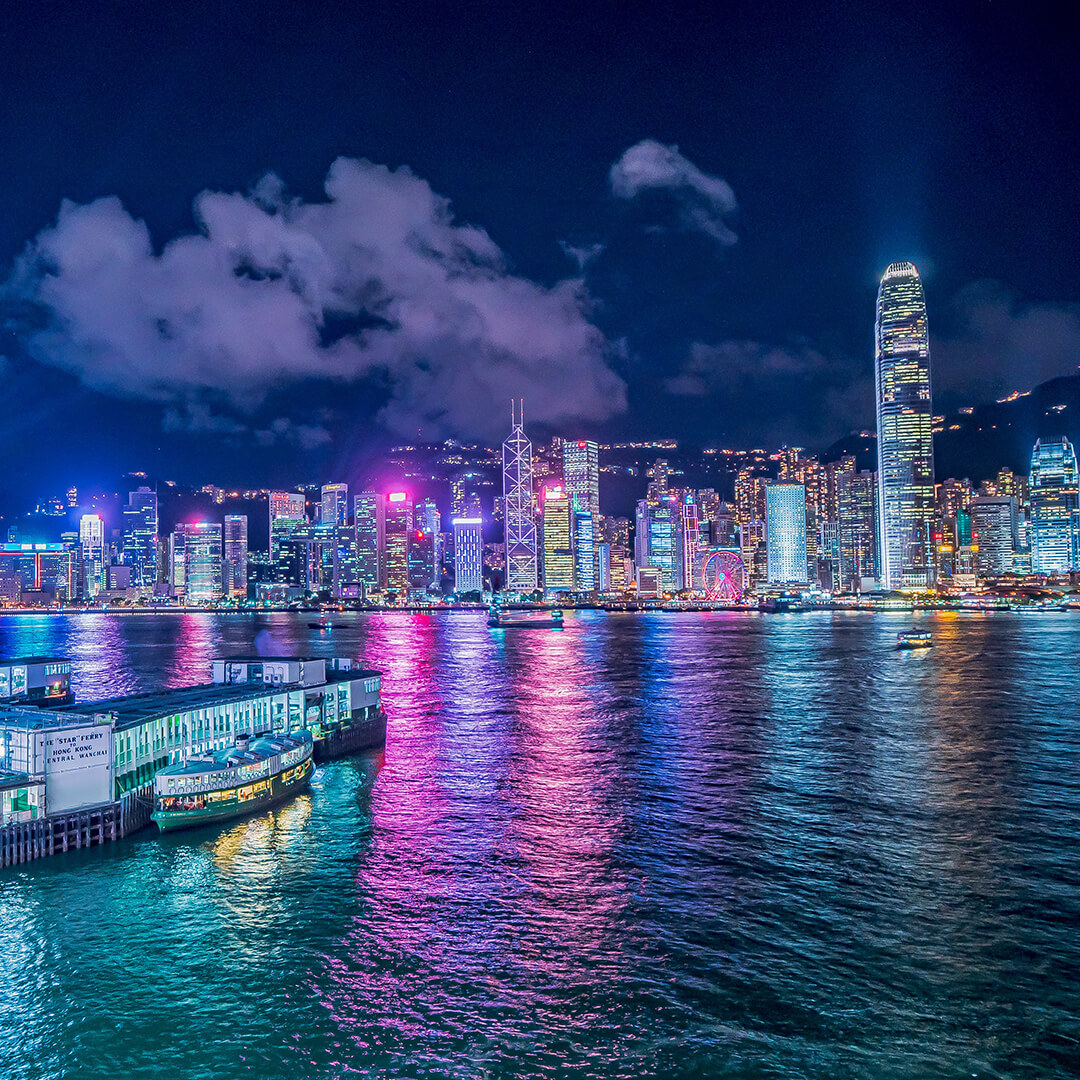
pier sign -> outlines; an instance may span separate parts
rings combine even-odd
[[[43,750],[47,813],[52,814],[113,801],[113,734],[110,725],[67,726],[45,732]]]

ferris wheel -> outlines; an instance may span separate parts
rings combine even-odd
[[[709,555],[703,567],[703,583],[706,594],[710,600],[734,602],[741,600],[745,590],[746,568],[742,558],[735,552],[728,550],[719,550]]]

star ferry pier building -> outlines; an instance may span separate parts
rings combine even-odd
[[[381,673],[360,668],[350,659],[249,657],[213,660],[212,683],[104,700],[59,711],[0,705],[0,867],[122,837],[150,823],[154,777],[161,768],[231,746],[239,736],[262,733],[285,734],[305,728],[312,733],[317,761],[382,744],[387,720],[381,704]]]

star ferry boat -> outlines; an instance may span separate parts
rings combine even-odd
[[[184,763],[166,767],[157,773],[154,780],[154,809],[151,818],[163,832],[223,821],[244,815],[293,797],[307,787],[314,768],[312,735],[305,729],[287,734],[240,735],[233,746],[189,759]]]

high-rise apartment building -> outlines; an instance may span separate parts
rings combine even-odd
[[[571,496],[574,558],[574,591],[584,593],[594,593],[597,587],[596,580],[597,571],[596,562],[596,540],[594,526],[596,519],[591,511],[587,507],[582,505]]]
[[[483,519],[479,517],[453,518],[455,591],[459,595],[483,591],[483,546],[482,531]]]
[[[223,591],[232,598],[243,601],[247,596],[248,554],[248,519],[246,515],[225,515],[223,537],[225,572],[226,578],[223,582]]]
[[[766,520],[767,578],[770,584],[790,584],[807,582],[805,487],[800,484],[771,484],[766,489]]]
[[[414,507],[406,492],[393,492],[388,495],[385,516],[386,576],[387,588],[399,594],[405,594],[409,587],[409,565],[408,561],[409,547],[414,529]]]
[[[676,494],[670,492],[659,497],[655,505],[647,499],[637,502],[635,529],[635,562],[639,568],[658,570],[663,592],[678,593],[684,589],[683,545],[683,518],[681,501]]]
[[[285,564],[291,564],[293,557],[291,551],[286,551],[284,546],[300,531],[306,529],[307,524],[305,496],[301,493],[271,492],[268,499],[270,553],[275,583],[292,583],[295,576],[292,569]]]
[[[835,592],[858,593],[866,585],[878,578],[879,543],[878,538],[879,521],[877,477],[871,471],[857,471],[853,469],[836,475],[837,520],[836,524],[839,561],[838,579],[833,586]]]
[[[129,500],[123,511],[123,562],[131,568],[131,585],[152,591],[157,579],[158,553],[158,494],[148,487],[140,486],[137,490],[129,493]]]
[[[108,566],[105,547],[104,523],[100,516],[95,514],[85,514],[81,516],[79,537],[82,557],[84,580],[84,594],[89,598],[94,598],[106,585]]]
[[[506,574],[506,592],[515,595],[527,595],[536,591],[538,583],[538,551],[536,518],[533,492],[532,445],[523,430],[523,402],[518,413],[512,401],[512,429],[502,448],[503,491],[505,519]]]
[[[889,265],[882,277],[877,298],[875,340],[875,364],[881,564],[881,579],[887,589],[926,588],[931,584],[928,529],[934,510],[934,480],[929,342],[925,302],[921,280],[913,263],[900,262]]]
[[[563,441],[563,478],[564,488],[571,499],[576,499],[577,505],[598,517],[600,512],[599,505],[599,478],[598,443],[591,441]]]
[[[1052,439],[1038,439],[1033,450],[1029,480],[1031,514],[1029,530],[1033,572],[1039,574],[1059,573],[1080,567],[1080,493],[1076,452],[1068,439],[1061,437]]]
[[[358,493],[354,499],[354,522],[356,538],[356,568],[357,579],[365,597],[382,590],[386,582],[385,504],[385,498],[382,493],[368,490]]]
[[[173,534],[175,556],[183,555],[183,578],[182,589],[185,603],[212,603],[221,599],[223,559],[222,527],[219,523],[198,522],[178,525]]]
[[[348,485],[344,483],[335,483],[322,486],[319,523],[323,525],[334,526],[346,526],[348,519]]]
[[[1019,509],[1017,499],[1012,495],[975,496],[969,504],[972,531],[977,543],[979,573],[984,576],[996,576],[1013,572],[1013,559],[1018,547],[1018,529]]]
[[[542,510],[543,536],[543,584],[545,596],[550,599],[561,593],[571,593],[575,589],[572,504],[561,484],[544,488]]]

